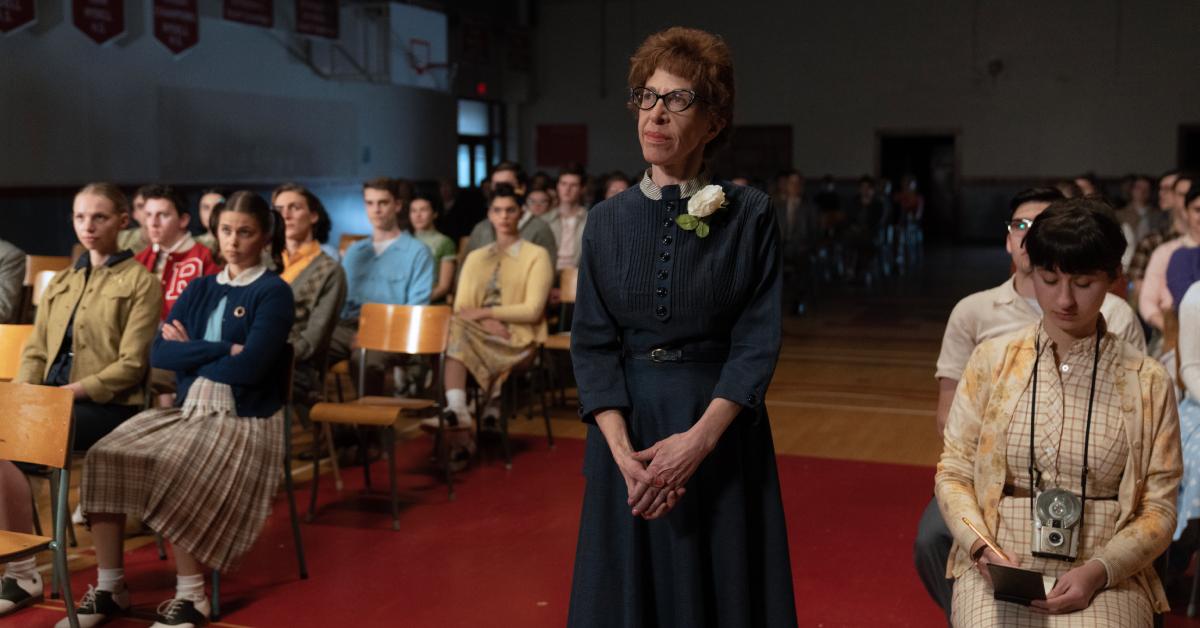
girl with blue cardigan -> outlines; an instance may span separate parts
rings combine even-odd
[[[207,622],[211,606],[204,590],[203,567],[227,570],[252,546],[267,518],[280,476],[279,467],[284,454],[281,373],[287,372],[285,347],[294,316],[292,291],[286,282],[262,265],[260,254],[271,241],[276,252],[283,249],[281,226],[265,200],[252,192],[236,192],[212,219],[226,266],[220,273],[195,280],[185,289],[153,343],[151,365],[176,372],[178,396],[175,407],[148,410],[133,417],[94,446],[85,460],[81,505],[91,526],[98,565],[98,582],[82,599],[77,612],[82,626],[96,626],[130,609],[130,593],[124,582],[122,540],[126,515],[138,518],[173,544],[177,573],[177,594],[159,606],[156,626],[193,627]]]

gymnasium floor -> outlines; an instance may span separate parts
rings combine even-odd
[[[918,518],[932,491],[933,468],[941,447],[934,428],[936,389],[932,375],[945,319],[958,297],[1002,282],[1009,264],[1002,248],[930,252],[920,271],[867,288],[857,286],[819,294],[807,317],[786,319],[784,347],[768,399],[783,486],[801,626],[937,626],[943,622],[939,611],[923,592],[911,565],[911,544]],[[363,494],[361,468],[343,469],[346,487],[339,495],[323,477],[321,508],[314,523],[302,525],[311,578],[298,581],[285,501],[281,496],[267,528],[240,571],[226,575],[222,583],[223,626],[518,626],[557,627],[565,624],[581,494],[582,427],[571,405],[554,410],[553,428],[560,445],[549,450],[541,421],[515,423],[517,452],[511,472],[491,457],[464,472],[456,501],[447,500],[445,489],[428,471],[429,441],[414,433],[399,446],[403,505],[400,531],[392,531],[384,499]],[[172,569],[158,560],[151,538],[131,529],[126,566],[137,615],[111,625],[146,626],[156,603],[172,594]],[[76,592],[94,580],[94,559],[81,526],[80,547],[71,551]],[[47,626],[61,616],[61,601],[51,600],[0,625]],[[301,507],[306,506],[312,465],[298,464],[296,476]],[[386,471],[381,462],[372,468],[376,488],[385,485]],[[1168,619],[1167,626],[1192,625],[1177,614]],[[297,433],[297,445],[309,442],[306,434]]]

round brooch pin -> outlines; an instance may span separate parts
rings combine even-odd
[[[237,318],[241,318],[245,316],[246,312],[245,308],[242,306],[237,306],[233,312],[233,316]]]

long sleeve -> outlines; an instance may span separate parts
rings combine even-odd
[[[25,273],[25,255],[18,249],[0,242],[7,251],[0,260],[0,323],[16,323],[22,299],[23,284]]]
[[[977,317],[972,316],[971,307],[968,297],[959,302],[952,311],[946,326],[936,366],[935,378],[942,378],[960,380],[972,351],[978,343],[978,336],[973,324]]]
[[[1185,389],[1194,397],[1200,398],[1200,292],[1194,292],[1189,288],[1189,292],[1182,301],[1179,308],[1179,334],[1177,351],[1180,363],[1179,377]]]
[[[191,341],[167,341],[162,336],[161,331],[155,335],[151,353],[151,365],[156,368],[178,372],[190,372],[224,355],[228,355],[232,343],[207,341],[199,338],[203,333],[203,329],[187,329]],[[170,325],[176,320],[187,323],[182,317],[191,314],[195,308],[200,307],[197,301],[201,283],[194,281],[182,292],[163,325]]]
[[[958,545],[963,548],[970,548],[977,537],[962,521],[963,516],[970,520],[982,531],[989,531],[984,515],[979,505],[975,483],[975,461],[979,454],[982,419],[990,395],[992,375],[985,352],[977,348],[969,360],[960,380],[948,417],[944,435],[943,452],[936,470],[935,491],[942,516]]]
[[[525,277],[524,299],[519,303],[490,307],[491,317],[507,323],[530,324],[536,323],[543,318],[548,297],[554,274],[553,265],[546,251],[539,247]]]
[[[37,309],[33,331],[27,340],[22,350],[20,366],[14,380],[15,382],[41,385],[44,380],[47,364],[49,360],[47,331],[50,308],[44,306]],[[46,291],[49,295],[52,286],[67,281],[69,271],[64,270],[55,275]]]
[[[161,318],[162,298],[161,284],[153,274],[141,273],[132,292],[129,314],[121,330],[117,360],[99,371],[80,380],[82,386],[92,401],[103,404],[111,401],[118,392],[137,386],[143,381],[149,363],[149,348]]]
[[[730,334],[730,354],[723,367],[713,395],[747,407],[757,407],[764,399],[767,387],[773,375],[781,344],[781,280],[778,224],[769,203],[765,210],[754,216],[753,231],[756,266],[753,276],[758,278],[748,302],[735,321]]]
[[[631,406],[621,355],[623,350],[621,332],[599,286],[599,269],[596,265],[603,260],[593,239],[596,228],[584,232],[577,287],[577,296],[571,330],[571,356],[581,405],[580,414],[585,422],[595,423],[594,413],[601,410],[614,409],[626,413]]]
[[[1142,413],[1142,420],[1154,425],[1149,437],[1150,450],[1143,455],[1147,469],[1133,515],[1096,555],[1105,565],[1109,575],[1108,586],[1114,586],[1149,566],[1170,544],[1176,523],[1178,490],[1183,468],[1178,413],[1173,384],[1162,368],[1154,363],[1148,382],[1143,384],[1141,396],[1147,404]]]
[[[281,287],[266,292],[255,309],[254,318],[250,325],[242,351],[237,355],[226,355],[199,368],[198,374],[213,381],[232,385],[249,386],[257,385],[265,380],[276,363],[276,357],[286,342],[294,319],[294,302],[290,288],[280,280]]]
[[[337,317],[346,296],[346,282],[343,270],[335,265],[326,278],[304,325],[297,325],[293,328],[290,338],[294,348],[296,362],[303,362],[312,358],[317,348],[327,344],[333,329],[337,322]]]
[[[1145,321],[1153,321],[1158,320],[1161,325],[1161,318],[1164,307],[1170,307],[1170,294],[1166,284],[1166,272],[1171,253],[1175,250],[1175,246],[1167,246],[1171,243],[1165,243],[1151,255],[1147,265],[1141,291],[1138,297],[1138,312]]]
[[[433,258],[427,247],[415,239],[410,238],[414,248],[411,264],[407,294],[404,298],[403,304],[410,305],[425,305],[429,304],[436,277],[435,266]]]

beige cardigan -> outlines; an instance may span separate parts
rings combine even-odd
[[[496,264],[500,261],[499,282],[501,294],[501,305],[490,308],[492,317],[507,324],[510,335],[509,344],[515,347],[523,347],[546,340],[547,330],[544,314],[549,293],[554,277],[554,266],[546,249],[528,241],[520,240],[506,251],[500,253],[494,244],[472,251],[464,261],[455,296],[454,307],[455,312],[465,309],[481,307]]]
[[[955,540],[947,570],[947,577],[959,577],[972,566],[968,551],[978,537],[961,521],[964,516],[994,540],[999,522],[998,506],[1007,475],[1006,454],[1007,430],[1023,390],[1032,375],[1037,324],[1020,331],[981,343],[970,359],[956,393],[945,430],[944,448],[936,475],[936,493],[941,512]],[[1167,599],[1151,563],[1169,546],[1175,526],[1178,488],[1182,472],[1181,443],[1173,384],[1162,366],[1114,336],[1114,345],[1122,349],[1116,383],[1130,451],[1118,493],[1119,512],[1115,536],[1094,556],[1106,566],[1109,587],[1133,577],[1158,612],[1168,611]]]

